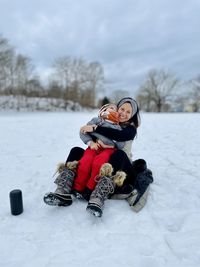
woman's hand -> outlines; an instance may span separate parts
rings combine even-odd
[[[96,126],[95,124],[91,125],[85,125],[80,128],[80,130],[82,133],[93,132]]]

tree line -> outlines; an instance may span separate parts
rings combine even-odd
[[[15,49],[10,45],[7,39],[0,37],[0,95],[9,95],[33,97],[37,97],[60,98],[77,102],[82,106],[87,107],[96,107],[96,97],[97,91],[101,89],[104,81],[104,71],[102,65],[98,62],[89,62],[81,58],[73,58],[68,56],[55,59],[52,65],[52,72],[49,76],[48,80],[48,84],[44,86],[41,81],[39,76],[35,74],[34,67],[31,62],[31,59],[25,56],[16,53]]]
[[[75,58],[67,56],[56,58],[52,64],[52,71],[48,78],[48,82],[45,86],[41,81],[40,77],[35,73],[35,69],[30,58],[16,52],[15,48],[10,45],[8,40],[0,35],[0,95],[7,95],[31,97],[61,98],[67,101],[70,100],[78,103],[84,107],[95,107],[107,101],[116,101],[129,93],[123,89],[114,91],[109,100],[106,96],[97,103],[97,94],[105,85],[104,68],[99,62],[89,62],[82,58]],[[195,112],[200,112],[200,75],[192,80],[184,82],[178,80],[176,76],[168,71],[162,69],[158,70],[155,69],[148,72],[144,80],[139,87],[134,97],[137,99],[141,110],[148,112],[190,111]]]
[[[144,82],[141,85],[138,90],[137,97],[137,101],[144,111],[149,112],[166,112],[175,111],[179,112],[183,111],[198,112],[200,111],[200,76],[192,80],[183,82],[178,79],[175,75],[168,71],[162,70],[151,70],[147,75]]]

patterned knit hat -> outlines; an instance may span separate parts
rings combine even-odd
[[[104,105],[100,108],[99,113],[99,117],[101,117],[104,112],[110,107],[111,107],[115,108],[113,109],[117,111],[117,106],[116,105],[112,103],[109,103]]]
[[[108,104],[103,105],[99,111],[99,115],[97,115],[101,118],[109,120],[110,122],[117,123],[118,125],[119,121],[119,115],[117,111],[117,107],[116,105],[112,103],[108,103]],[[109,111],[107,109],[111,107],[113,107],[113,110]]]

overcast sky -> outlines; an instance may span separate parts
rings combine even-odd
[[[58,0],[54,1],[48,0],[0,0],[0,34],[5,38],[15,47],[17,51],[31,58],[33,63],[38,69],[41,75],[47,73],[55,58],[65,56],[82,57],[89,61],[99,61],[103,66],[108,83],[107,88],[128,90],[134,93],[151,68],[159,69],[163,68],[174,73],[181,79],[190,79],[200,74],[200,0]]]

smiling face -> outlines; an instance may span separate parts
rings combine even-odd
[[[133,112],[131,104],[127,102],[128,103],[125,103],[119,107],[118,111],[119,115],[119,121],[120,123],[127,122],[132,116],[132,112]]]

